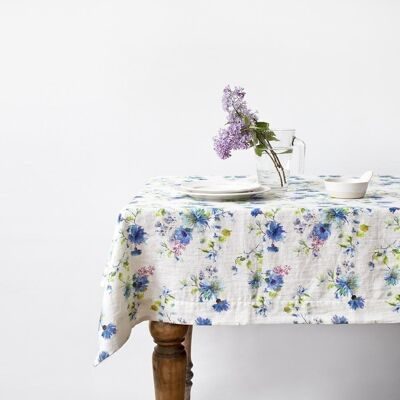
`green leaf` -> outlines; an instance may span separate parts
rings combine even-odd
[[[269,141],[279,141],[279,139],[277,139],[275,133],[272,131],[267,131],[265,134],[266,139]]]
[[[292,149],[288,149],[282,152],[279,152],[279,155],[284,154],[289,154],[293,153],[293,150]],[[276,140],[278,140],[277,138]]]
[[[292,307],[288,304],[288,305],[284,307],[284,312],[289,313],[293,312],[292,311]]]
[[[361,224],[360,226],[360,230],[363,232],[367,232],[369,228],[369,226],[365,224]]]
[[[250,132],[252,136],[253,145],[256,146],[258,143],[258,139],[256,133],[254,131],[250,131]]]
[[[255,123],[256,127],[262,128],[268,130],[269,128],[269,123],[260,121],[259,121]]]
[[[263,133],[259,132],[256,135],[261,144],[265,146],[266,147],[268,147],[268,145],[267,141],[266,141],[264,136]]]
[[[383,264],[387,265],[387,264],[389,260],[387,256],[385,255],[383,258],[382,263],[383,261]]]
[[[261,144],[257,145],[254,149],[255,149],[255,152],[257,156],[261,156],[263,153],[264,152],[266,151],[266,147]]]
[[[228,237],[231,235],[231,230],[227,229],[223,229],[221,232],[223,236]]]

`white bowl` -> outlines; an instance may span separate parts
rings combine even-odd
[[[359,179],[339,178],[329,178],[325,180],[325,187],[327,191],[330,196],[335,198],[350,199],[354,199],[363,198],[365,195],[368,187],[369,181],[364,181]]]

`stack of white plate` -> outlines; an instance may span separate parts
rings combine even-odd
[[[262,195],[269,191],[270,187],[261,186],[258,182],[247,179],[234,180],[222,179],[217,179],[213,180],[209,180],[192,182],[182,184],[181,187],[182,193],[196,199],[205,200],[223,201],[224,200],[243,200],[248,199],[257,195]]]

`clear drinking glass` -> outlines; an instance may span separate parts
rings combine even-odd
[[[255,155],[256,159],[257,174],[259,183],[264,186],[268,186],[276,190],[281,189],[286,189],[289,175],[300,175],[304,173],[305,149],[305,142],[295,136],[295,129],[272,129],[276,136],[280,140],[271,142],[272,148],[274,154],[270,154],[264,153],[260,156]]]

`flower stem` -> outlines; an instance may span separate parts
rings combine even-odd
[[[281,183],[281,187],[283,187],[283,183],[284,181],[285,185],[287,182],[285,172],[283,167],[279,159],[270,142],[266,138],[266,141],[270,149],[270,151],[272,155],[271,159],[274,158],[274,164],[277,171],[278,172]],[[282,181],[282,177],[283,175],[283,182]],[[281,175],[282,172],[282,176]]]
[[[266,152],[271,159],[274,165],[276,170],[277,170],[280,181],[281,187],[283,187],[283,182],[282,177],[280,171],[280,169],[277,163],[276,162],[275,158],[272,156],[268,150],[266,150]],[[271,151],[272,153],[272,150]]]
[[[285,172],[283,167],[278,156],[275,151],[271,149],[271,151],[273,154],[275,159],[276,159],[278,166],[281,170],[283,175],[284,183],[287,183]]]

